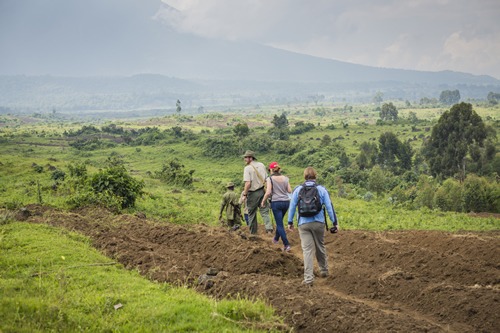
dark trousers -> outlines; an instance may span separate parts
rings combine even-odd
[[[247,203],[249,220],[248,225],[249,223],[250,234],[257,234],[257,211],[259,207],[264,196],[264,188],[247,193]]]
[[[271,201],[271,207],[273,214],[275,218],[276,226],[275,240],[279,240],[281,238],[285,246],[289,245],[289,242],[287,238],[286,233],[284,226],[283,221],[285,215],[288,210],[290,203],[289,201]]]

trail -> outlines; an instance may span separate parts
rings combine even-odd
[[[291,254],[281,251],[281,245],[271,244],[272,235],[261,233],[252,238],[245,227],[235,233],[222,228],[203,225],[185,227],[132,215],[114,215],[102,210],[88,209],[66,212],[39,206],[30,206],[17,218],[32,223],[45,223],[80,232],[91,237],[94,246],[129,269],[135,269],[151,280],[186,285],[217,298],[237,297],[260,298],[273,306],[291,331],[300,332],[496,332],[500,326],[500,232],[454,234],[435,231],[403,231],[393,232],[340,231],[337,235],[326,234],[326,245],[329,258],[330,276],[325,279],[316,278],[313,288],[301,285],[303,269],[298,233],[287,234],[292,246]]]

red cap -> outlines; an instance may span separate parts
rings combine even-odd
[[[278,164],[277,162],[272,162],[271,164],[270,162],[269,169],[270,169],[272,170],[280,166]]]

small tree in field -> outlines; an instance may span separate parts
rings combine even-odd
[[[389,103],[385,103],[383,104],[380,112],[380,116],[381,120],[386,121],[397,121],[398,119],[398,111],[395,105],[391,102]]]
[[[176,110],[177,114],[181,114],[180,113],[182,109],[181,105],[181,101],[178,99],[176,102]]]
[[[247,124],[245,123],[238,123],[233,129],[233,133],[240,139],[245,137],[249,135],[250,130]]]
[[[473,109],[471,104],[462,102],[453,106],[450,110],[444,113],[433,128],[431,136],[424,146],[424,154],[429,164],[431,172],[434,176],[441,175],[446,178],[459,174],[462,180],[465,179],[466,165],[466,157],[471,153],[475,154],[473,147],[483,147],[488,134],[485,125],[480,117]]]
[[[383,170],[377,165],[375,165],[370,173],[368,180],[368,189],[371,191],[376,192],[379,196],[384,192],[385,188],[386,178]]]

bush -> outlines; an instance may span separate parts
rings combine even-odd
[[[183,164],[181,164],[179,160],[174,159],[163,165],[161,170],[154,173],[154,177],[163,181],[176,185],[188,188],[192,186],[193,180],[193,176],[194,170],[186,171]]]
[[[442,186],[438,188],[434,196],[434,206],[444,211],[452,211],[459,212],[463,211],[463,205],[462,186],[455,180],[450,178],[445,181]]]
[[[201,142],[201,146],[203,151],[202,153],[204,156],[216,158],[234,157],[239,155],[239,150],[238,141],[233,138],[223,137],[218,137],[214,138],[207,138]]]
[[[121,208],[133,207],[138,196],[142,195],[142,190],[145,185],[143,181],[136,180],[128,174],[122,162],[116,159],[110,159],[108,162],[108,166],[103,170],[91,176],[89,184],[95,194],[100,193],[106,195],[110,195],[118,200],[121,204]]]
[[[500,212],[500,187],[496,182],[490,183],[484,178],[473,175],[469,175],[465,180],[463,186],[463,193],[464,207],[466,212],[492,212],[496,213]]]

